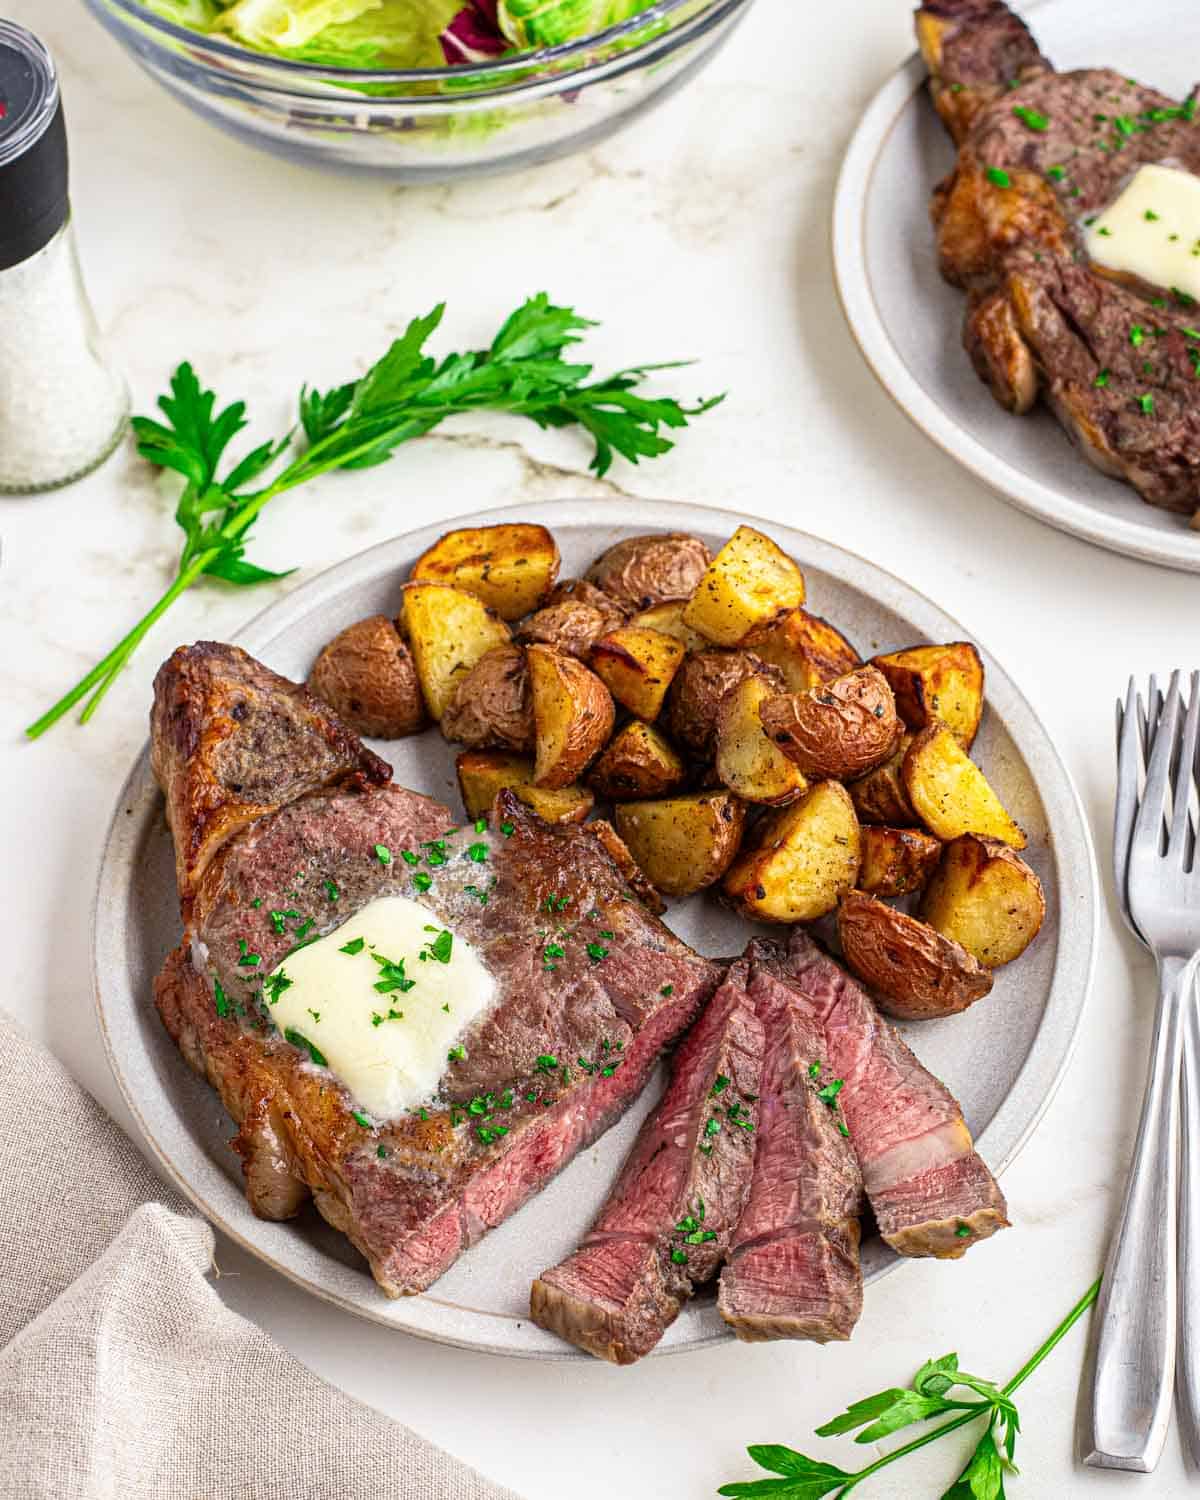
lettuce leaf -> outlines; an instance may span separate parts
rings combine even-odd
[[[592,35],[638,14],[648,7],[650,0],[498,0],[498,22],[501,30],[515,46],[525,49],[549,47]]]
[[[221,14],[218,27],[251,47],[290,53],[311,43],[326,29],[356,21],[366,13],[381,10],[384,0],[239,0]]]

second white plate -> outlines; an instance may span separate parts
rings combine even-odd
[[[887,392],[925,434],[1004,499],[1054,527],[1116,552],[1178,569],[1200,572],[1200,536],[1183,518],[1146,505],[1129,486],[1100,474],[1078,453],[1053,417],[1041,407],[1019,419],[1003,411],[976,375],[961,344],[963,297],[940,276],[928,207],[931,189],[953,166],[954,150],[925,92],[925,64],[915,55],[878,91],[853,138],[841,171],[834,205],[833,246],[837,286],[851,330],[868,362]],[[1200,8],[1173,0],[1145,0],[1136,8],[1095,5],[1092,0],[1056,0],[1030,8],[1029,21],[1044,52],[1062,69],[1109,64],[1182,99],[1191,90],[1200,43]]]

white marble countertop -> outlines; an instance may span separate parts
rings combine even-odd
[[[416,190],[313,174],[266,158],[216,133],[159,92],[72,0],[9,0],[9,16],[42,32],[61,63],[73,152],[75,210],[90,292],[144,411],[180,358],[275,425],[299,381],[345,379],[413,314],[447,298],[446,345],[478,342],[525,292],[543,288],[605,322],[590,344],[600,366],[693,354],[701,366],[671,378],[682,388],[731,396],[657,463],[591,482],[582,439],[498,420],[458,423],[369,474],[331,477],[272,506],[258,527],[257,558],[311,572],[413,525],[492,505],[560,496],[628,493],[705,501],[796,524],[877,561],[936,598],[1002,660],[1046,721],[1079,785],[1106,870],[1113,767],[1112,706],[1130,671],[1168,670],[1195,639],[1197,579],[1095,551],[1010,510],[923,439],[876,386],[848,335],[832,289],[827,235],[832,183],[853,123],[873,90],[911,48],[908,5],[886,0],[803,8],[802,37],[776,44],[792,6],[763,0],[706,74],[638,127],[586,155],[503,180]],[[532,1500],[692,1500],[753,1472],[742,1451],[749,1441],[783,1441],[837,1461],[863,1452],[810,1434],[848,1400],[908,1378],[923,1358],[957,1348],[968,1368],[1006,1379],[1098,1273],[1119,1194],[1142,1088],[1154,974],[1105,905],[1095,987],[1074,1064],[1038,1131],[1004,1181],[1016,1227],[957,1264],[912,1263],[871,1290],[851,1345],[726,1347],[622,1370],[498,1360],[423,1343],[344,1317],[223,1244],[219,1292],[329,1380],[408,1423]],[[0,896],[11,966],[5,999],[119,1118],[126,1119],[101,1048],[88,991],[88,920],[97,853],[118,786],[143,739],[150,682],[157,663],[178,641],[231,634],[273,594],[194,589],[150,639],[86,731],[67,723],[33,747],[18,732],[121,635],[168,580],[178,540],[168,505],[127,447],[88,481],[46,498],[0,502],[4,849]],[[1184,1495],[1189,1480],[1174,1434],[1154,1479],[1089,1472],[1074,1461],[1072,1431],[1085,1337],[1078,1329],[1026,1387],[1017,1496]],[[864,1496],[937,1500],[962,1452],[952,1439],[888,1471]]]

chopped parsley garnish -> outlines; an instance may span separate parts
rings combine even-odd
[[[960,1224],[956,1229],[955,1233],[957,1237],[964,1238],[971,1236],[971,1230],[969,1226],[965,1224]]]
[[[371,1128],[371,1121],[366,1115],[354,1109],[352,1116],[355,1120],[361,1126],[365,1128]]]
[[[819,1077],[822,1069],[822,1065],[819,1061],[815,1061],[809,1065],[808,1071],[809,1076],[815,1080]]]
[[[428,941],[420,956],[421,960],[431,959],[444,964],[449,964],[451,960],[453,943],[453,933],[447,929],[442,929],[433,940]]]
[[[1149,393],[1145,393],[1137,398],[1138,406],[1143,413],[1148,415],[1153,413],[1155,409],[1154,396]]]
[[[616,1070],[622,1065],[622,1059],[615,1062],[602,1068],[600,1075],[601,1077],[608,1078],[614,1075]]]
[[[257,967],[262,963],[261,955],[248,951],[247,941],[243,938],[238,939],[239,952],[238,967]]]
[[[378,954],[371,955],[381,970],[373,988],[381,993],[399,992],[406,993],[414,987],[416,981],[408,978],[405,972],[405,959],[394,961]]]
[[[555,1070],[558,1066],[558,1060],[556,1056],[549,1054],[543,1054],[538,1056],[535,1066],[537,1071],[545,1073],[549,1073]]]
[[[478,863],[483,863],[487,861],[488,855],[488,848],[485,843],[479,842],[470,845],[466,851],[466,857],[473,862]]]
[[[594,1070],[594,1065],[581,1056],[576,1058],[576,1064],[586,1073],[591,1074]]]
[[[420,857],[414,850],[401,850],[401,857],[404,862],[412,867],[420,863]]]
[[[552,893],[543,902],[544,909],[551,913],[564,910],[570,905],[571,898],[560,894]]]
[[[1008,188],[1012,185],[1009,173],[1000,167],[989,167],[986,173],[987,179],[994,185],[1001,188]]]
[[[450,1049],[447,1054],[447,1061],[452,1062],[465,1060],[467,1056],[465,1046],[460,1044]]]
[[[506,838],[511,836],[515,830],[515,825],[510,822],[505,822],[500,824],[500,832]]]
[[[1110,378],[1110,371],[1106,368],[1100,371],[1093,382],[1094,386],[1098,388],[1102,388],[1108,385]]]
[[[743,1107],[740,1102],[735,1101],[727,1107],[726,1113],[730,1123],[748,1131],[754,1131],[754,1124],[743,1116],[742,1111]]]
[[[1177,287],[1173,286],[1170,289],[1172,295],[1181,306],[1186,307],[1191,307],[1195,305],[1196,299],[1192,295]]]
[[[817,1097],[821,1102],[835,1107],[837,1098],[844,1086],[844,1080],[839,1078],[834,1080],[817,1091]]]
[[[315,919],[309,917],[295,929],[295,937],[299,939],[303,939],[315,924]]]
[[[494,1126],[476,1126],[476,1133],[481,1143],[485,1145],[489,1145],[509,1134],[509,1127],[501,1125]]]
[[[326,1058],[312,1042],[300,1032],[292,1028],[287,1028],[284,1033],[285,1039],[290,1043],[298,1048],[307,1052],[314,1064],[324,1067],[328,1066]]]
[[[294,981],[280,968],[276,973],[268,976],[264,983],[264,989],[267,995],[269,1004],[273,1005],[277,1003],[282,994],[293,985]]]
[[[1060,165],[1052,165],[1047,170],[1046,175],[1053,181],[1058,182],[1064,180],[1067,174],[1065,168]]]
[[[538,1095],[536,1090],[531,1090],[525,1094],[525,1101],[533,1103],[537,1101]]]
[[[219,981],[214,978],[214,1001],[216,1012],[220,1018],[229,1015],[231,1007],[230,1003]]]
[[[478,887],[472,884],[464,885],[464,893],[473,897],[478,900],[481,906],[487,906],[489,899],[489,891]]]
[[[592,942],[586,943],[586,951],[589,957],[593,962],[598,963],[609,957],[609,949],[600,943]]]
[[[363,949],[365,945],[365,939],[360,936],[349,941],[344,945],[339,948],[339,952],[353,956],[359,954]]]
[[[487,817],[481,817],[474,823],[474,831],[477,833],[482,833],[486,831],[487,827]]]
[[[285,920],[289,918],[298,918],[300,914],[294,909],[277,910],[273,909],[267,912],[276,934],[282,935],[285,930]]]
[[[1101,225],[1096,231],[1099,236],[1106,237],[1111,237],[1112,231],[1107,226]]]
[[[250,903],[253,909],[259,909],[263,903],[263,897],[257,897]]]
[[[1154,222],[1158,220],[1160,216],[1152,210],[1146,209],[1143,216],[1144,220],[1148,222]]]
[[[374,1027],[378,1027],[386,1021],[404,1019],[404,1012],[390,1008],[385,1016],[374,1011],[371,1016],[371,1022]]]
[[[413,875],[413,883],[416,890],[422,893],[428,892],[431,888],[433,881],[431,876],[427,872],[419,871]]]
[[[725,1075],[719,1073],[710,1089],[709,1094],[710,1097],[717,1097],[729,1086],[731,1079]]]
[[[320,1014],[321,1013],[311,1008],[307,1008],[307,1013],[313,1018],[316,1023],[320,1023]]]
[[[426,1121],[430,1118],[429,1113],[426,1107],[423,1106],[416,1112],[420,1120]]]
[[[660,990],[660,995],[667,998],[673,994],[674,986],[671,984],[665,984]]]
[[[719,1133],[721,1128],[721,1124],[719,1120],[714,1117],[708,1120],[705,1127],[704,1134],[707,1137],[712,1137]]]
[[[543,969],[553,971],[557,968],[551,960],[565,956],[565,949],[558,943],[548,943],[543,947],[542,954]]]
[[[1130,326],[1129,335],[1129,340],[1131,345],[1136,348],[1141,346],[1145,338],[1145,331],[1142,325],[1134,324]]]
[[[671,1252],[671,1261],[676,1264],[687,1264],[687,1259],[686,1252],[679,1248],[674,1248]]]
[[[841,1135],[848,1138],[850,1133],[844,1119],[839,1117],[837,1121],[837,1127]]]
[[[382,1159],[386,1158],[388,1154],[387,1148],[381,1143],[377,1148],[377,1156]]]
[[[1114,116],[1113,123],[1115,128],[1120,135],[1127,138],[1133,134],[1136,128],[1134,122],[1130,117],[1122,115]]]
[[[388,847],[377,843],[374,847],[374,852],[377,859],[381,866],[388,867],[392,862],[393,857],[391,851]]]
[[[1035,109],[1024,106],[1014,106],[1012,112],[1026,127],[1036,132],[1044,132],[1047,128],[1049,121],[1048,117]]]
[[[340,897],[340,889],[332,879],[326,878],[323,881],[323,887],[330,902],[337,902]]]

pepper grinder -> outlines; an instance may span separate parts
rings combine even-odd
[[[113,451],[125,428],[129,405],[127,387],[105,356],[81,276],[70,215],[67,142],[57,71],[48,50],[35,36],[15,24],[0,20],[0,492],[31,492],[59,487],[91,471]]]

